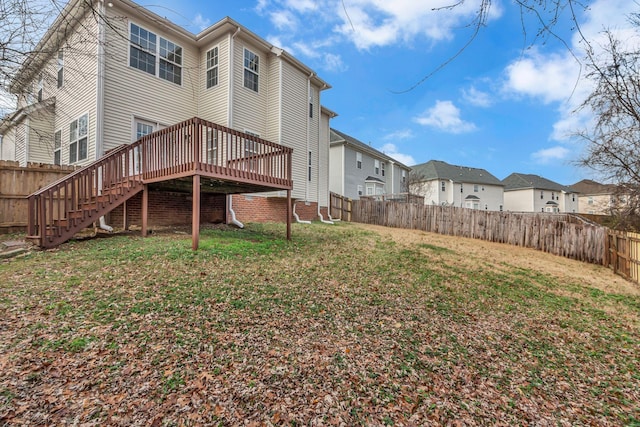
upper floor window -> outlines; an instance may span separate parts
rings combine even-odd
[[[591,196],[589,196],[588,199],[588,204],[591,205],[594,203],[593,197]]]
[[[542,191],[540,191],[540,199],[543,199],[544,197],[544,192]]]
[[[87,150],[88,146],[87,142],[88,136],[88,114],[84,114],[84,115],[75,120],[70,123],[69,138],[69,163],[72,164],[87,158]]]
[[[374,171],[376,175],[379,175],[380,173],[380,164],[379,160],[374,160]]]
[[[475,184],[474,185],[474,192],[479,192],[479,185]]]
[[[259,56],[256,54],[245,48],[244,51],[244,86],[254,91],[258,92],[259,84],[258,86],[259,68]]]
[[[446,191],[446,183],[445,181],[441,181],[441,191]]]
[[[43,92],[44,82],[42,73],[39,77],[38,82],[37,96],[38,102],[41,102],[43,99]]]
[[[385,164],[383,161],[381,164],[381,174],[384,178],[385,174]]]
[[[209,88],[216,86],[218,83],[218,47],[214,47],[214,48],[208,51],[206,58],[206,87]]]
[[[179,85],[181,84],[182,68],[182,48],[174,43],[161,37],[135,24],[131,23],[130,30],[130,66]],[[159,44],[157,41],[159,37]]]
[[[356,165],[358,169],[362,169],[362,153],[357,152],[356,155]]]
[[[402,170],[402,183],[405,183],[406,181],[406,171],[404,170]]]
[[[61,165],[61,149],[62,141],[61,130],[59,130],[55,132],[54,137],[54,164],[57,165]]]
[[[308,153],[308,181],[311,181],[312,179],[312,153],[310,150]]]
[[[63,86],[64,78],[64,53],[63,49],[58,50],[57,65],[57,87],[60,88]]]

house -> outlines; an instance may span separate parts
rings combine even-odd
[[[397,195],[406,191],[405,185],[410,171],[409,167],[367,144],[360,141],[355,138],[337,130],[330,129],[330,164],[329,187],[330,191],[352,199],[358,199],[363,196]]]
[[[601,215],[611,215],[618,211],[626,205],[627,199],[622,188],[620,186],[612,184],[602,184],[592,180],[584,179],[570,186],[571,189],[578,194],[578,213]]]
[[[321,93],[330,88],[314,71],[285,51],[274,46],[227,16],[196,35],[129,0],[101,1],[70,0],[47,31],[34,53],[27,58],[9,88],[18,98],[17,111],[1,121],[2,155],[13,156],[22,165],[33,162],[84,166],[96,161],[104,155],[154,132],[197,117],[207,122],[207,145],[203,158],[216,159],[237,139],[239,144],[235,156],[254,157],[265,164],[269,159],[257,147],[287,147],[291,149],[290,168],[291,198],[295,215],[309,220],[321,217],[328,204],[329,120],[335,114],[321,106]],[[237,221],[284,220],[287,201],[286,186],[243,186],[250,179],[245,177],[246,181],[229,188],[212,179],[206,186],[219,197],[205,203],[222,206],[211,217],[216,220],[229,219],[230,214],[237,215]],[[183,212],[170,217],[165,207],[186,204],[192,198],[182,185],[164,186],[157,179],[149,196],[150,223],[162,225],[191,218]],[[140,221],[142,196],[138,195],[129,202],[128,214],[133,214],[132,221]],[[126,214],[117,209],[109,214],[118,219]],[[134,152],[135,164],[143,167],[139,152]],[[168,146],[161,156],[168,156],[175,147]],[[234,159],[227,157],[225,167],[232,167]],[[243,167],[254,168],[247,159]]]
[[[528,212],[538,212],[565,213],[578,212],[578,194],[570,188],[534,174],[513,173],[502,181],[504,185],[504,209],[509,211]]]
[[[484,169],[449,164],[443,161],[432,160],[412,167],[411,184],[412,192],[423,196],[425,204],[454,206],[495,211],[501,211],[503,207],[503,185],[501,181]]]

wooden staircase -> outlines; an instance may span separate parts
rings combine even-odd
[[[292,186],[291,171],[292,149],[197,118],[193,118],[145,136],[133,143],[120,146],[98,160],[43,188],[28,197],[28,239],[44,249],[60,245],[144,189],[146,184],[176,179],[193,178],[194,201],[199,199],[201,177],[217,182],[233,183],[232,190],[227,189],[220,192],[254,192],[278,190],[287,190],[288,200]],[[199,212],[199,206],[194,205],[194,212]],[[143,218],[143,231],[147,221]],[[193,225],[198,226],[199,216]],[[288,221],[288,238],[290,226]]]

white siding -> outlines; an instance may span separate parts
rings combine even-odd
[[[19,162],[20,166],[26,166],[27,161],[27,141],[26,122],[28,122],[28,119],[16,126],[15,131],[15,144],[16,156],[15,160]]]
[[[200,66],[201,72],[197,83],[201,88],[198,117],[224,126],[228,126],[229,65],[229,46],[230,36],[227,34],[201,49],[200,58]],[[206,88],[206,77],[207,73],[206,64],[207,52],[216,46],[218,47],[218,85],[210,88]]]
[[[139,17],[128,15],[123,11],[114,7],[107,9],[113,29],[107,26],[107,53],[105,62],[104,109],[104,150],[107,151],[121,144],[131,142],[133,133],[133,118],[135,117],[168,125],[174,124],[196,116],[199,90],[204,83],[200,77],[200,51],[188,41],[174,32],[167,32],[160,27]],[[178,85],[129,66],[129,25],[130,21],[182,47],[183,51],[182,76],[182,84]]]
[[[248,130],[258,134],[263,138],[266,136],[267,108],[267,97],[269,85],[268,79],[269,59],[269,54],[258,49],[258,47],[245,41],[239,37],[234,40],[234,72],[234,84],[232,105],[233,113],[231,127],[240,131],[244,131]],[[258,92],[256,92],[251,89],[244,87],[244,50],[245,48],[258,55],[259,59],[258,69],[259,73]]]
[[[32,115],[28,120],[29,126],[28,130],[29,134],[29,162],[46,163],[54,163],[54,143],[53,114],[46,111],[41,111]]]
[[[346,197],[344,185],[345,181],[344,175],[345,171],[345,146],[341,144],[342,145],[335,145],[329,149],[329,191],[342,195]]]
[[[525,189],[521,190],[504,191],[504,210],[518,212],[540,212],[541,209],[534,210],[534,204],[533,200],[535,195],[533,189]]]
[[[329,206],[329,165],[330,161],[329,157],[330,127],[330,117],[326,114],[321,114],[320,101],[320,93],[318,93],[318,103],[314,105],[314,118],[319,117],[319,127],[318,131],[319,139],[318,150],[320,161],[320,165],[318,173],[319,187],[318,203],[322,206]]]

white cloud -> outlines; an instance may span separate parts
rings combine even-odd
[[[298,11],[296,12],[304,13],[313,12],[317,10],[317,5],[315,1],[311,0],[288,0],[285,2],[288,8]]]
[[[408,129],[403,129],[405,130],[398,130],[384,136],[383,139],[386,140],[404,140],[409,139],[414,137],[414,134],[412,130]]]
[[[462,93],[464,100],[473,105],[480,107],[490,107],[494,102],[494,101],[489,93],[481,91],[472,86],[467,90],[463,89]]]
[[[271,23],[278,29],[281,30],[285,29],[289,30],[294,31],[298,25],[296,17],[290,12],[286,10],[282,10],[280,11],[273,12],[269,14]]]
[[[405,165],[410,166],[416,164],[415,160],[411,155],[399,153],[396,144],[388,143],[377,149],[382,152]]]
[[[566,159],[569,155],[571,151],[563,146],[556,146],[549,148],[540,150],[532,154],[531,156],[537,163],[542,164],[549,164],[553,162],[562,161]]]
[[[443,101],[437,100],[435,106],[426,111],[421,115],[414,118],[414,121],[422,125],[433,127],[442,131],[455,134],[465,133],[475,131],[476,127],[473,123],[462,120],[460,116],[460,110],[450,101]]]
[[[337,2],[337,11],[343,22],[335,29],[350,38],[359,49],[366,49],[376,46],[386,46],[400,41],[409,42],[420,36],[435,41],[451,38],[453,30],[470,23],[476,16],[481,4],[481,0],[471,0],[459,3],[454,7],[448,7],[453,3],[449,0],[438,0],[426,1],[404,0],[385,1],[381,0],[355,0],[347,2]],[[501,8],[494,1],[489,18],[493,19],[499,16],[502,12]]]
[[[202,31],[207,28],[211,25],[211,21],[209,18],[205,18],[201,15],[203,14],[198,13],[193,20],[193,25],[199,29],[199,31]]]
[[[336,54],[326,53],[323,58],[324,60],[323,69],[334,72],[345,72],[348,68],[344,63],[341,56]]]

